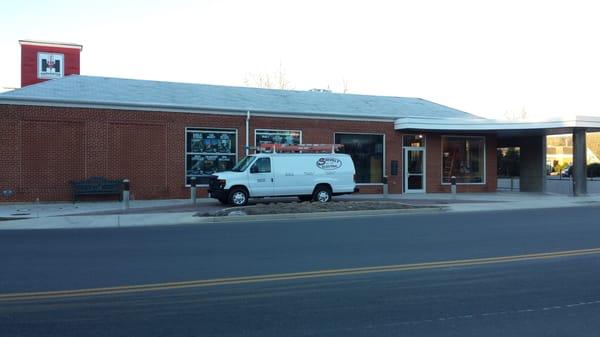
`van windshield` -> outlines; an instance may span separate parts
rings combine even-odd
[[[246,170],[254,160],[256,158],[253,156],[246,156],[243,160],[237,163],[232,169],[232,171],[237,172],[242,172]]]

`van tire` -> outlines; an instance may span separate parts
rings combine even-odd
[[[236,188],[232,188],[229,194],[229,203],[235,206],[245,206],[248,202],[248,193],[244,188],[238,187],[234,187]]]
[[[332,195],[331,189],[329,186],[325,185],[318,185],[317,187],[316,185],[313,195],[313,201],[318,202],[325,203],[331,201]]]

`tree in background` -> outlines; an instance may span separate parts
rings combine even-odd
[[[520,112],[510,111],[506,111],[504,114],[506,120],[513,121],[523,121],[527,119],[527,112],[525,108],[526,107],[523,107]]]
[[[281,62],[280,63],[278,69],[271,73],[253,73],[248,75],[244,80],[244,84],[249,87],[265,88],[270,89],[278,89],[287,90],[292,89],[290,82],[287,77],[286,73]]]

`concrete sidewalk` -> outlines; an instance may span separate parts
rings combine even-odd
[[[123,210],[121,202],[95,202],[28,204],[0,204],[0,225],[0,229],[31,229],[120,227],[189,224],[212,222],[210,217],[194,217],[197,212],[210,214],[225,207],[214,199],[201,198],[195,207],[188,199],[154,200],[139,200],[131,201],[129,210]],[[365,195],[351,195],[335,197],[334,200],[342,201],[377,200],[397,201],[420,206],[436,206],[437,212],[442,205],[447,212],[464,212],[571,207],[591,205],[600,206],[600,195],[592,195],[576,198],[571,196],[516,192],[484,193],[441,194]],[[254,200],[250,203],[296,201],[296,198],[271,198]],[[311,217],[306,214],[296,214],[292,218]],[[322,216],[343,216],[343,214],[328,214],[318,213]],[[235,217],[236,221],[251,220],[247,217]],[[254,220],[262,216],[253,216]],[[358,211],[355,215],[361,215]]]

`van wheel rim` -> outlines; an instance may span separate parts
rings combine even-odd
[[[329,196],[328,192],[324,191],[320,191],[317,195],[317,200],[320,202],[327,202],[329,200]]]
[[[244,203],[246,199],[245,194],[241,192],[237,192],[233,194],[232,199],[233,203],[237,205],[240,205]]]

